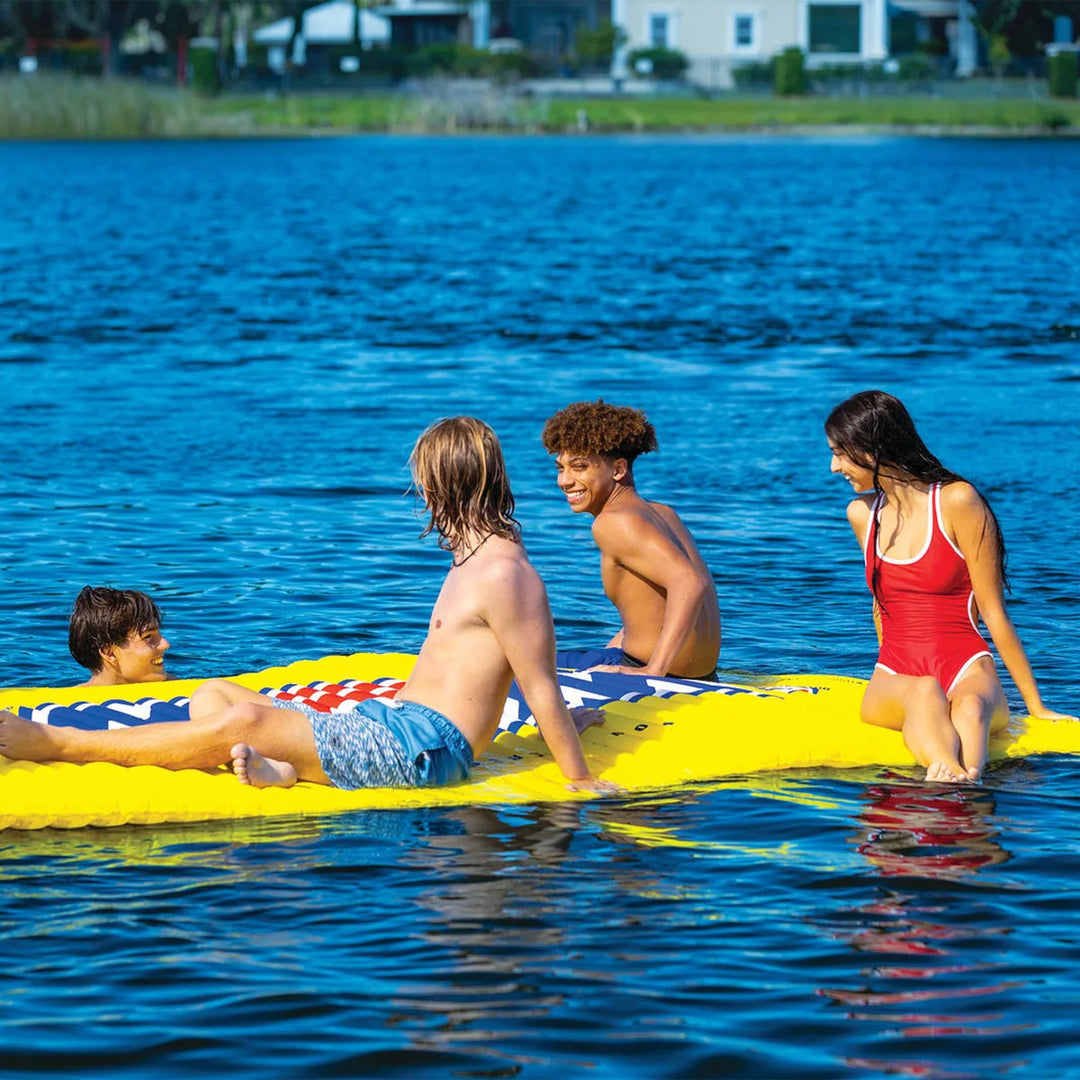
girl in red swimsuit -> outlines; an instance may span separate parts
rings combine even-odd
[[[848,518],[864,552],[867,582],[874,596],[874,614],[880,641],[879,658],[861,705],[863,721],[899,730],[917,762],[927,767],[927,780],[962,782],[978,780],[986,763],[989,735],[1006,726],[1010,711],[991,655],[977,627],[980,616],[1033,717],[1074,720],[1044,707],[1025,652],[1004,604],[1005,550],[996,518],[980,492],[930,454],[900,400],[881,391],[866,391],[848,399],[832,411],[824,427],[832,454],[832,472],[843,474],[860,494],[848,507]]]

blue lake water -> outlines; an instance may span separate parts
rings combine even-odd
[[[681,511],[716,576],[724,620],[724,670],[869,674],[876,649],[858,551],[843,515],[849,488],[831,474],[821,424],[833,403],[873,385],[904,398],[932,449],[991,497],[1009,542],[1013,613],[1050,707],[1080,710],[1077,439],[1080,404],[1080,143],[997,140],[358,138],[320,141],[0,146],[0,582],[0,685],[57,685],[80,681],[65,644],[69,604],[84,583],[144,588],[162,603],[176,676],[223,674],[337,652],[417,650],[445,564],[408,493],[407,452],[430,419],[468,411],[489,420],[504,441],[529,551],[547,581],[562,646],[592,646],[616,630],[586,523],[566,510],[538,436],[545,417],[571,400],[601,396],[647,409],[662,449],[637,467],[639,487]],[[999,766],[978,790],[942,792],[906,774],[820,770],[585,805],[368,814],[258,825],[0,834],[5,970],[0,980],[0,1073],[152,1076],[215,1073],[303,1076],[1080,1076],[1080,856],[1074,759],[1044,757]]]

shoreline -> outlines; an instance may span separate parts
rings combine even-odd
[[[337,137],[351,135],[484,135],[742,137],[796,136],[828,138],[871,137],[1073,139],[1080,137],[1080,101],[1028,95],[959,97],[919,93],[836,97],[816,96],[780,98],[769,95],[705,98],[681,97],[530,97],[513,88],[455,83],[425,86],[415,93],[348,94],[255,94],[202,97],[192,92],[117,81],[55,78],[34,80],[0,78],[0,141],[257,139]]]
[[[619,138],[722,139],[731,138],[762,139],[796,137],[823,139],[898,138],[1045,141],[1069,141],[1080,139],[1080,126],[1058,129],[1032,126],[1021,128],[968,125],[807,125],[782,125],[649,128],[592,128],[586,131],[532,128],[380,129],[373,128],[339,129],[283,127],[234,132],[208,131],[171,134],[112,134],[81,136],[66,134],[16,135],[0,134],[0,145],[52,143],[160,142],[164,143],[245,141],[306,140],[381,137],[404,138],[510,138],[533,139],[556,138]]]

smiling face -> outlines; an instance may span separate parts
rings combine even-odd
[[[170,648],[170,643],[162,634],[159,627],[150,627],[140,631],[132,631],[123,645],[107,647],[100,652],[103,664],[100,672],[95,677],[95,681],[114,685],[162,681],[168,677],[164,665],[164,652]]]
[[[626,480],[629,470],[626,459],[563,451],[556,456],[557,484],[564,494],[571,509],[576,513],[588,512],[595,517],[601,512],[620,481]]]
[[[873,469],[855,461],[830,441],[829,446],[832,453],[831,466],[831,472],[835,474],[842,474],[848,481],[856,492],[864,492],[874,490]]]

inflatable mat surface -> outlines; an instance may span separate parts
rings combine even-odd
[[[781,676],[743,683],[716,683],[587,672],[559,672],[567,704],[603,707],[606,724],[586,731],[583,742],[592,770],[632,793],[758,772],[814,767],[908,766],[914,763],[897,733],[862,725],[857,718],[864,681],[838,676]],[[441,789],[344,791],[305,782],[290,789],[255,790],[239,784],[226,768],[211,772],[111,765],[10,762],[0,756],[0,828],[72,827],[202,821],[328,813],[351,810],[565,801],[591,797],[568,791],[520,697],[512,694],[502,717],[502,731],[464,784]],[[99,729],[186,718],[189,695],[201,680],[109,688],[23,689],[0,691],[0,707],[39,722]],[[279,698],[301,698],[317,709],[341,710],[358,698],[396,694],[416,658],[399,654],[359,654],[326,658],[235,677],[236,682]],[[1052,752],[1080,754],[1080,724],[1017,720],[991,745],[992,757]]]

